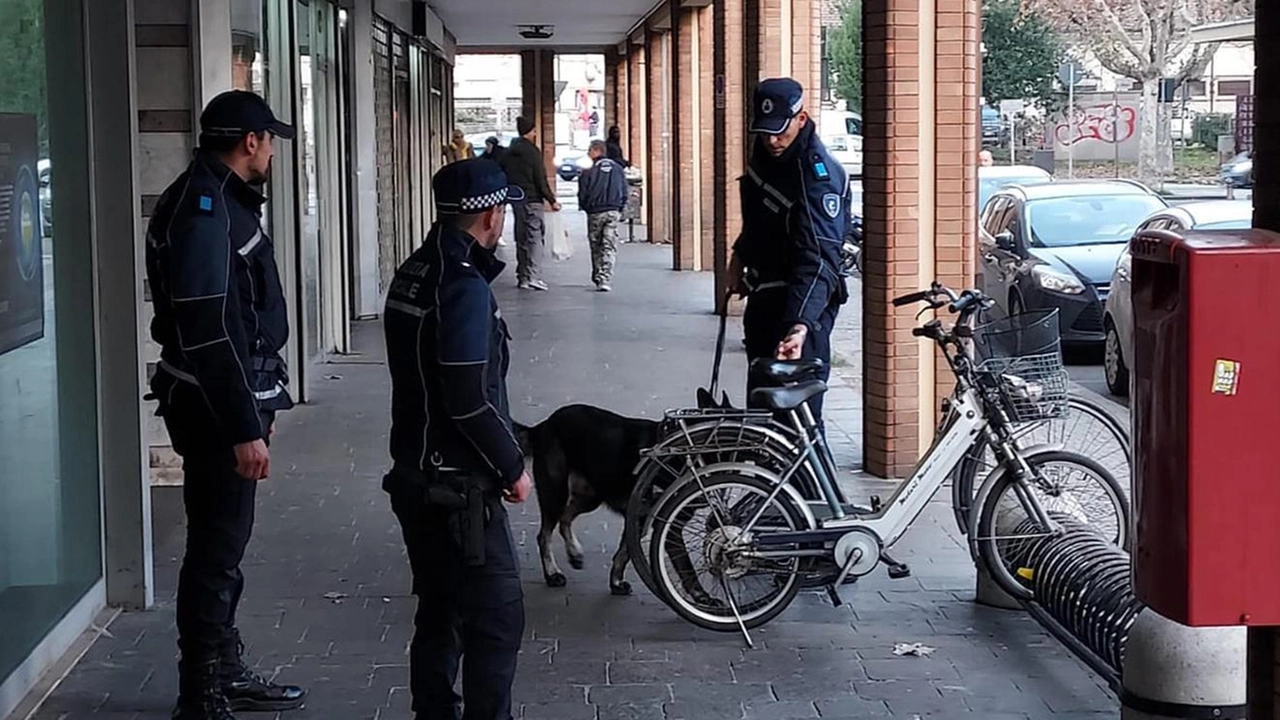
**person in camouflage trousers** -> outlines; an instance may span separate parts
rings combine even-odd
[[[618,227],[627,201],[628,189],[622,165],[607,157],[606,143],[597,139],[590,144],[589,154],[594,164],[580,176],[578,195],[580,208],[588,214],[588,237],[592,259],[592,281],[600,292],[610,292],[619,236]]]

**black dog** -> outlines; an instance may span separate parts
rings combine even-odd
[[[584,565],[583,550],[573,531],[572,522],[580,515],[591,512],[602,504],[624,516],[636,479],[633,472],[640,459],[640,451],[659,442],[660,421],[624,417],[603,409],[583,404],[560,407],[541,423],[531,427],[515,424],[516,433],[526,456],[532,458],[534,481],[543,523],[537,537],[546,583],[552,587],[563,587],[568,581],[556,562],[550,546],[551,535],[557,524],[564,540],[571,566],[580,570]],[[632,586],[623,577],[629,558],[624,539],[620,538],[619,546],[613,558],[609,583],[614,595],[630,595]]]

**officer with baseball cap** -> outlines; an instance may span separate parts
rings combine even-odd
[[[756,136],[746,173],[739,181],[744,228],[733,246],[728,282],[730,291],[747,297],[743,320],[746,348],[749,360],[817,358],[830,365],[830,333],[840,307],[848,298],[839,252],[850,221],[849,206],[851,199],[847,176],[817,136],[815,124],[805,108],[803,87],[789,77],[762,80],[754,94],[750,131]],[[821,422],[821,394],[809,402],[816,418]],[[757,383],[754,372],[748,379],[748,395]]]
[[[270,475],[269,445],[276,413],[291,408],[286,367],[280,355],[290,329],[272,241],[259,224],[265,199],[260,189],[269,177],[276,138],[294,138],[294,127],[279,121],[262,98],[250,92],[232,91],[216,96],[202,112],[200,143],[191,163],[161,196],[147,228],[146,271],[155,311],[151,334],[162,350],[148,397],[157,400],[175,451],[183,458],[187,543],[178,583],[176,611],[179,650],[179,700],[173,716],[181,720],[229,720],[234,710],[276,711],[300,708],[307,693],[300,687],[275,684],[251,671],[241,658],[243,645],[236,627],[236,610],[245,583],[239,567],[253,528],[256,485]]]
[[[507,328],[489,285],[505,268],[493,253],[503,231],[506,205],[524,200],[523,190],[510,184],[498,163],[469,158],[443,167],[432,181],[439,217],[422,245],[397,270],[385,305],[384,330],[392,385],[391,470],[383,480],[406,545],[418,602],[410,659],[411,704],[417,720],[456,720],[460,702],[465,720],[511,720],[511,690],[524,623],[523,599],[516,552],[501,499],[518,504],[528,498],[532,485],[509,415],[506,379],[509,361]],[[462,698],[454,691],[462,657]]]

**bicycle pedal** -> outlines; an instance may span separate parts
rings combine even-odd
[[[843,605],[843,601],[838,591],[837,587],[833,584],[828,584],[825,588],[829,598],[831,600],[833,607],[839,607]]]

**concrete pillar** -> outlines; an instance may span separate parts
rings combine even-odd
[[[863,280],[865,384],[864,436],[866,471],[886,478],[907,476],[933,432],[940,399],[953,383],[931,344],[911,337],[918,308],[893,309],[891,298],[928,286],[934,279],[959,289],[972,284],[972,251],[976,231],[977,69],[980,18],[978,0],[868,0],[864,6],[865,75],[864,216],[867,229]]]
[[[1163,617],[1148,607],[1140,613],[1129,631],[1122,674],[1124,686],[1121,720],[1172,720],[1190,717],[1211,717],[1226,720],[1241,720],[1245,718],[1246,679],[1245,674],[1246,629],[1242,627],[1218,627],[1190,628]],[[1274,716],[1249,714],[1255,720],[1265,720]]]
[[[697,202],[698,177],[697,166],[701,164],[701,158],[696,152],[701,106],[700,87],[697,82],[698,26],[696,11],[679,9],[673,11],[675,28],[671,34],[673,63],[671,75],[672,96],[678,100],[671,104],[671,124],[674,143],[672,155],[674,173],[671,179],[673,266],[674,270],[698,270],[700,256],[698,242],[700,208]]]
[[[1255,184],[1253,199],[1255,227],[1280,231],[1280,64],[1259,62],[1255,65],[1255,109],[1254,162]],[[1255,720],[1277,720],[1280,716],[1280,642],[1275,628],[1251,628],[1248,633],[1249,717]],[[1273,3],[1258,3],[1255,12],[1255,47],[1268,47],[1272,40],[1280,42],[1280,7]]]
[[[641,193],[641,220],[646,226],[646,237],[652,242],[651,210],[652,204],[652,174],[654,163],[650,152],[648,119],[651,113],[652,100],[649,93],[648,44],[645,38],[647,34],[642,30],[639,35],[630,39],[630,70],[632,106],[629,115],[629,125],[624,130],[624,137],[628,139],[626,154],[631,163],[640,169],[642,178]]]
[[[696,10],[697,24],[696,85],[698,89],[698,115],[696,123],[695,150],[690,161],[694,167],[698,183],[695,194],[698,214],[696,218],[698,241],[697,270],[711,270],[715,268],[715,227],[723,222],[723,213],[717,211],[714,163],[705,162],[715,143],[714,16],[714,10],[708,5]]]

